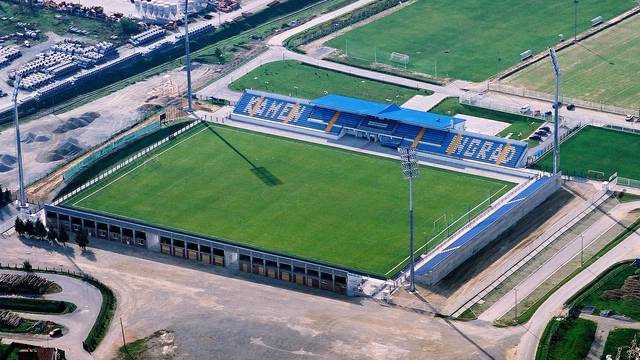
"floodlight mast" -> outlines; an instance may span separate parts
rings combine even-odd
[[[414,256],[414,216],[413,193],[413,180],[419,176],[419,168],[415,149],[411,147],[400,147],[398,149],[401,159],[401,165],[404,179],[409,181],[409,224],[410,228],[409,255],[409,279],[410,283],[409,288],[411,292],[415,291],[415,286],[414,269],[415,265]]]
[[[22,73],[17,73],[14,82],[14,87],[12,97],[14,108],[14,123],[16,135],[16,149],[18,166],[19,184],[18,209],[23,209],[27,207],[26,203],[26,199],[24,185],[24,177],[21,147],[18,110],[18,100],[19,86],[22,79]]]
[[[549,49],[549,54],[553,67],[555,79],[554,111],[554,140],[553,173],[554,175],[558,174],[560,165],[559,162],[559,110],[560,106],[559,95],[559,91],[560,69],[555,50],[552,48]]]
[[[191,72],[190,45],[189,39],[188,20],[188,0],[185,0],[184,16],[185,28],[185,48],[186,66],[185,64],[187,75],[187,89],[188,105],[187,110],[190,114],[192,111],[192,95]]]

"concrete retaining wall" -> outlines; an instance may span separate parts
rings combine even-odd
[[[563,181],[559,175],[545,184],[529,196],[517,206],[513,208],[501,217],[491,226],[478,234],[464,246],[454,251],[447,259],[436,266],[428,273],[422,276],[417,277],[417,281],[429,285],[434,285],[470,258],[495,240],[502,234],[531,212],[538,206],[558,190],[559,190]]]

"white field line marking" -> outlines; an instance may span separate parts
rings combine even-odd
[[[101,187],[92,192],[74,203],[75,206],[80,203],[116,182],[144,165],[150,161],[153,160],[168,151],[197,135],[207,129],[206,126],[205,128],[173,145],[162,151],[149,158],[140,164],[136,166],[130,170],[124,173],[115,179]]]

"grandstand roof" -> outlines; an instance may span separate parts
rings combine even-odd
[[[450,128],[454,125],[464,122],[464,120],[450,116],[414,110],[401,107],[396,104],[391,105],[348,97],[332,94],[310,101],[314,105],[338,111],[347,112],[387,119],[418,126],[440,129],[445,129]]]

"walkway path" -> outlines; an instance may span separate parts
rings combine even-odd
[[[607,338],[611,330],[616,329],[636,329],[640,330],[640,322],[632,321],[626,321],[618,319],[585,314],[581,314],[580,317],[597,323],[596,336],[586,360],[600,360],[603,354]],[[615,354],[610,354],[615,358]]]
[[[558,314],[563,307],[564,302],[606,270],[614,263],[621,261],[640,257],[640,233],[637,232],[632,234],[617,246],[611,250],[559,289],[545,301],[535,313],[529,322],[522,326],[526,331],[520,341],[517,351],[517,359],[522,360],[534,360],[538,342],[547,324],[554,316]]]
[[[581,234],[577,236],[564,247],[521,282],[512,290],[508,292],[500,299],[480,315],[479,319],[492,322],[500,318],[513,308],[516,289],[519,299],[524,299],[557,271],[574,258],[580,255],[581,248],[587,248],[624,218],[631,211],[640,207],[640,202],[631,202],[616,206],[611,212],[597,221]]]
[[[78,307],[73,313],[59,315],[21,314],[21,317],[38,320],[49,320],[64,325],[67,329],[62,337],[52,338],[46,335],[21,335],[5,333],[0,333],[0,337],[5,340],[14,340],[24,343],[42,346],[54,347],[64,350],[68,359],[92,359],[93,357],[83,349],[82,344],[97,319],[102,303],[102,297],[100,291],[88,283],[78,279],[62,275],[42,273],[37,274],[62,286],[62,292],[44,295],[44,299],[65,301],[73,303]],[[18,271],[6,270],[0,270],[0,273],[24,273]]]

